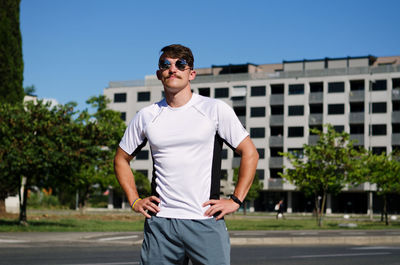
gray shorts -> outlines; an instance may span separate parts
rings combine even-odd
[[[144,238],[141,251],[141,264],[145,265],[149,264],[153,265],[162,264],[188,264],[188,258],[194,264],[213,264],[230,265],[230,244],[229,235],[224,220],[220,220],[216,221],[215,218],[199,220],[164,218],[153,216],[149,219],[145,219]]]

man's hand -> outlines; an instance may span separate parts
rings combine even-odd
[[[154,196],[150,196],[136,202],[134,206],[134,211],[142,214],[147,218],[151,218],[151,216],[146,212],[148,211],[155,212],[153,213],[157,213],[161,210],[160,209],[156,204],[160,203],[160,199],[158,197]]]
[[[204,203],[203,207],[210,205],[210,208],[206,211],[204,215],[210,217],[214,216],[217,212],[221,212],[220,213],[216,218],[216,220],[218,220],[222,218],[226,215],[234,212],[238,210],[240,206],[231,199],[221,199],[217,200],[210,200]]]

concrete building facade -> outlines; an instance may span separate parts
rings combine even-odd
[[[260,158],[257,169],[257,176],[263,183],[264,189],[260,197],[255,203],[256,210],[267,211],[273,210],[274,204],[283,197],[288,212],[300,212],[312,210],[312,199],[308,199],[295,190],[294,186],[278,177],[284,165],[289,166],[288,161],[279,156],[279,152],[301,151],[304,143],[314,144],[318,138],[310,133],[310,128],[321,128],[325,124],[330,123],[339,131],[344,130],[350,134],[351,139],[357,140],[357,144],[378,153],[384,152],[389,153],[395,149],[400,149],[400,56],[382,57],[365,56],[361,57],[327,58],[312,60],[287,61],[277,64],[256,65],[252,64],[214,66],[196,69],[197,77],[192,83],[193,92],[225,101],[233,108],[241,121],[248,131],[260,154]],[[146,76],[144,80],[110,82],[104,93],[111,101],[110,108],[121,112],[121,117],[128,123],[139,109],[163,98],[163,88],[156,76]],[[343,195],[334,198],[328,197],[328,212],[365,212],[373,210],[368,208],[374,188],[367,183],[355,189],[344,190]],[[229,194],[234,168],[239,166],[239,158],[228,147],[224,146],[222,166],[223,170],[223,186]],[[149,148],[147,145],[132,163],[132,167],[150,177],[153,167]]]

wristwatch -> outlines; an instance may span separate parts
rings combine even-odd
[[[230,198],[236,203],[240,205],[238,206],[242,206],[243,202],[238,199],[235,195],[230,195]]]

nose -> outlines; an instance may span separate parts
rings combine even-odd
[[[175,63],[171,63],[171,65],[169,69],[169,72],[174,72],[174,74],[177,70],[176,65]]]

